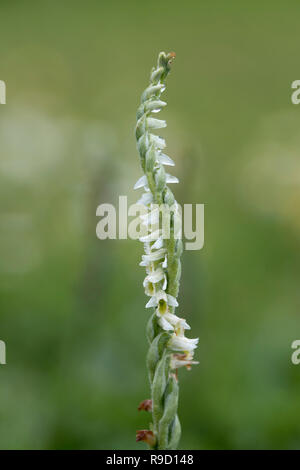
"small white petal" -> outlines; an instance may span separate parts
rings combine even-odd
[[[166,147],[166,143],[164,139],[156,135],[152,134],[149,135],[149,136],[151,143],[154,143],[157,148],[160,149],[164,149]]]
[[[176,298],[169,294],[167,294],[168,304],[169,305],[173,307],[177,307],[178,306],[178,302],[177,302]]]
[[[169,322],[170,323],[174,326],[180,321],[180,318],[177,316],[171,313],[167,313],[166,312],[165,317]]]
[[[154,129],[165,128],[167,125],[166,121],[150,117],[146,119],[147,125],[149,129]]]
[[[158,269],[157,270],[150,273],[146,278],[148,282],[156,283],[162,280],[165,276],[165,275],[163,271],[164,270]]]
[[[191,328],[189,324],[187,323],[185,319],[180,319],[179,322],[182,328],[190,330]]]
[[[166,290],[167,286],[167,279],[165,275],[164,280],[164,281],[162,289],[165,290]]]
[[[167,255],[166,255],[164,260],[162,264],[162,266],[165,270],[167,267]]]
[[[165,154],[161,153],[159,156],[159,162],[162,164],[169,166],[175,166],[175,162],[168,156]]]
[[[151,297],[151,298],[146,305],[146,309],[147,308],[155,307],[157,304],[157,300],[155,296]]]
[[[150,98],[148,101],[144,102],[144,107],[146,111],[149,111],[153,113],[158,113],[161,109],[167,105],[167,103],[160,100],[156,100],[152,101]]]
[[[163,247],[163,240],[162,238],[158,238],[155,243],[151,246],[151,250],[154,249],[159,249]]]
[[[153,251],[150,253],[142,256],[142,260],[146,262],[150,262],[157,261],[163,258],[164,258],[166,250],[167,249],[162,248],[162,249],[155,251]]]
[[[161,291],[158,291],[155,295],[157,299],[157,302],[159,302],[159,300],[163,299],[166,303],[167,301],[167,295],[163,290],[159,290]]]
[[[172,175],[168,174],[166,174],[166,183],[179,183],[179,182],[178,178]]]
[[[176,329],[177,331],[179,324],[180,326],[180,328],[190,329],[190,327],[185,320],[171,313],[166,313],[164,316],[168,322],[172,324]]]
[[[145,236],[139,238],[139,241],[144,242],[148,242],[157,240],[161,235],[161,230],[158,230]]]
[[[138,179],[138,180],[135,184],[133,189],[135,190],[140,188],[146,186],[148,183],[146,175],[143,175],[142,177]]]
[[[158,322],[162,329],[167,330],[165,331],[174,330],[173,326],[163,317],[165,316],[161,316],[158,321]]]
[[[149,99],[150,98],[155,94],[158,92],[162,93],[165,89],[166,88],[164,84],[159,83],[156,85],[151,85],[147,87],[144,91],[142,95],[141,100],[142,103]]]
[[[170,348],[174,350],[175,351],[193,351],[197,346],[199,340],[198,338],[194,339],[190,339],[183,336],[179,336],[175,334],[171,337],[169,344]]]
[[[149,262],[142,260],[139,264],[139,266],[145,267],[149,266]]]

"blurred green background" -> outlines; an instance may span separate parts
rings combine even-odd
[[[300,248],[299,198],[300,194],[300,108],[291,103],[291,82],[300,78],[299,59],[299,2],[253,1],[123,1],[0,1],[0,78],[7,84],[7,104],[0,106],[0,185],[1,205],[0,234],[0,285],[1,293],[0,338],[7,344],[7,365],[0,367],[0,447],[8,449],[126,449],[145,448],[135,442],[135,430],[148,427],[149,415],[137,411],[138,402],[150,396],[145,365],[146,350],[145,327],[149,312],[144,309],[143,268],[137,267],[143,250],[139,242],[96,239],[96,207],[103,202],[118,203],[118,195],[128,195],[130,203],[138,198],[132,187],[141,172],[133,132],[136,109],[159,51],[175,50],[177,55],[164,97],[169,104],[161,115],[169,123],[165,133],[168,154],[178,163],[173,172],[181,180],[174,190],[179,203],[205,203],[205,249],[184,252],[179,309],[192,325],[192,335],[200,338],[197,356],[201,363],[190,372],[181,369],[179,414],[183,429],[181,449],[300,448],[300,366],[291,365],[291,341],[300,338],[299,308]]]

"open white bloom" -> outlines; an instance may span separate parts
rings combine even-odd
[[[170,349],[174,351],[191,352],[195,349],[196,349],[199,339],[198,338],[192,339],[186,338],[185,336],[174,333],[170,339],[168,345]]]
[[[150,272],[145,279],[146,280],[153,283],[156,283],[160,281],[165,278],[165,274],[163,270],[164,269],[158,268],[156,270],[150,271]]]
[[[142,256],[142,261],[140,264],[140,266],[149,266],[152,262],[161,260],[165,259],[166,248],[162,248],[156,251],[151,251],[150,253],[143,255]]]
[[[157,307],[157,308],[159,315],[164,315],[168,310],[168,306],[176,307],[178,304],[176,298],[168,294],[162,290],[160,290],[152,296],[152,297],[146,305],[146,308]]]
[[[158,322],[162,329],[166,331],[184,331],[184,329],[190,329],[190,327],[185,320],[173,314],[169,311],[169,307],[177,307],[178,305],[176,298],[168,294],[164,290],[160,290],[153,294],[150,299],[146,305],[146,308],[156,307],[156,314],[159,318]]]
[[[174,331],[178,328],[186,329],[190,329],[190,327],[185,320],[173,314],[168,312],[163,315],[160,315],[157,308],[156,314],[160,317],[158,322],[163,329],[167,331],[169,330]]]
[[[162,289],[165,290],[167,286],[167,280],[166,275],[162,268],[156,268],[158,269],[149,272],[149,273],[144,280],[143,284],[145,288],[145,293],[150,296],[153,296],[155,293],[155,284],[159,283],[159,282],[163,281],[163,285]]]

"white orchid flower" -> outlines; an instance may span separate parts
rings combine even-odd
[[[190,327],[186,321],[186,320],[179,317],[174,314],[168,312],[163,315],[159,315],[159,312],[157,311],[158,316],[160,316],[159,323],[162,328],[166,330],[171,330],[175,331],[175,329],[179,327],[185,329],[190,329]]]
[[[162,281],[163,281],[163,285],[162,289],[165,290],[167,286],[167,280],[166,275],[162,268],[157,268],[156,270],[152,271],[149,272],[149,273],[144,280],[143,285],[144,285],[146,294],[150,296],[153,296],[155,292],[155,287],[154,285]]]
[[[165,248],[161,248],[161,249],[155,251],[151,251],[150,253],[143,255],[142,256],[142,260],[140,264],[138,265],[143,266],[148,266],[153,262],[161,260],[165,258],[166,249]]]
[[[168,306],[175,307],[179,306],[178,305],[176,298],[168,294],[162,290],[161,290],[156,293],[153,296],[146,305],[146,308],[157,307],[157,312],[158,310],[159,315],[165,315],[168,310]]]
[[[195,349],[196,349],[199,339],[198,338],[192,339],[186,338],[185,336],[174,333],[168,343],[170,349],[174,351],[181,351],[185,353],[191,352]]]

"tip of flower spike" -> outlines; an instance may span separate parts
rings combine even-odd
[[[173,50],[173,52],[170,52],[167,54],[167,58],[170,60],[174,60],[176,58],[176,54]]]
[[[168,53],[162,52],[159,54],[158,63],[159,66],[162,66],[171,65],[171,62],[175,59],[176,55],[176,53],[172,51]]]
[[[166,54],[165,52],[161,52],[158,57],[158,67],[163,67],[165,71],[162,75],[161,78],[162,81],[165,81],[164,80],[170,71],[171,67],[171,65],[176,56],[175,52],[170,52]]]

